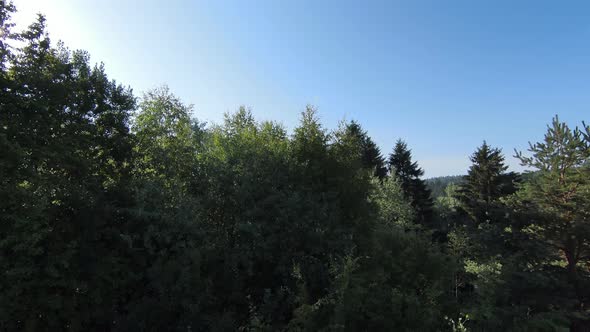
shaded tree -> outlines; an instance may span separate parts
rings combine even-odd
[[[516,186],[519,180],[518,176],[512,172],[506,172],[508,167],[504,162],[504,158],[500,149],[491,147],[484,141],[482,145],[470,156],[471,165],[459,188],[457,196],[461,202],[463,208],[475,222],[477,224],[491,221],[494,208],[498,208],[498,200],[502,197],[512,194],[516,191]]]
[[[130,90],[108,79],[103,66],[90,66],[88,53],[79,51],[71,52],[61,45],[53,49],[45,29],[45,19],[41,17],[17,37],[23,42],[15,49],[3,48],[3,79],[9,80],[2,89],[0,120],[2,151],[7,151],[9,158],[2,158],[2,218],[0,236],[0,268],[3,272],[0,282],[0,317],[1,325],[9,330],[64,329],[103,329],[117,317],[118,301],[125,296],[128,277],[126,271],[128,246],[121,235],[126,233],[127,210],[133,201],[129,187],[132,140],[128,127],[129,116],[135,107],[135,100]],[[3,1],[3,20],[6,8]]]
[[[556,116],[547,130],[543,142],[530,143],[529,156],[517,151],[516,155],[521,161],[522,165],[536,169],[539,173],[529,182],[525,183],[523,190],[520,194],[523,200],[529,202],[534,208],[543,213],[545,217],[535,222],[536,229],[535,233],[549,246],[560,252],[566,264],[566,268],[571,282],[575,285],[582,304],[588,294],[582,290],[587,288],[582,286],[583,279],[587,279],[587,272],[580,276],[582,266],[590,264],[590,198],[588,194],[590,190],[590,168],[588,162],[590,158],[590,126],[584,125],[581,129],[577,127],[572,129]]]
[[[352,137],[358,141],[361,162],[363,167],[372,170],[374,175],[382,180],[387,174],[387,169],[385,165],[385,161],[378,146],[375,143],[368,135],[368,134],[356,121],[352,121],[344,126],[343,135]]]
[[[501,151],[484,144],[471,156],[472,165],[463,182],[447,186],[440,180],[435,212],[422,172],[405,143],[399,140],[388,161],[389,177],[378,147],[357,122],[343,123],[333,132],[322,127],[316,108],[307,106],[291,136],[280,123],[256,120],[249,108],[226,114],[220,124],[205,125],[192,117],[193,110],[165,87],[147,91],[138,103],[131,90],[108,78],[103,65],[91,65],[89,53],[51,44],[42,15],[25,31],[13,33],[10,15],[16,10],[9,2],[0,2],[0,331],[72,330],[77,331],[320,331],[387,330],[420,331],[470,328],[474,330],[580,330],[589,323],[587,307],[590,285],[590,229],[588,225],[590,181],[590,126],[571,129],[556,117],[542,142],[531,144],[528,155],[517,153],[523,164],[535,170],[521,179],[507,170]],[[434,242],[424,225],[445,236],[444,241]],[[452,325],[465,312],[470,319]]]
[[[419,224],[433,226],[429,225],[432,221],[433,213],[432,209],[433,203],[430,195],[430,191],[421,177],[424,175],[424,171],[418,166],[417,162],[412,161],[411,150],[409,150],[405,142],[398,140],[393,151],[389,156],[388,165],[390,174],[398,178],[406,198],[409,199],[416,212],[416,217]]]

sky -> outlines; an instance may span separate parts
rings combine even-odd
[[[250,107],[256,119],[280,121],[290,130],[297,126],[300,114],[308,103],[317,107],[324,127],[334,130],[341,120],[356,120],[366,129],[385,155],[389,154],[398,137],[407,142],[426,177],[465,174],[470,164],[468,157],[485,140],[492,146],[502,148],[511,170],[521,171],[518,161],[513,158],[514,149],[527,150],[529,141],[540,141],[554,115],[573,126],[590,121],[590,1],[462,1],[414,0],[360,1],[284,0],[278,1],[84,0],[16,0],[17,12],[14,18],[19,27],[26,27],[39,12],[46,15],[48,30],[53,41],[62,40],[70,49],[87,49],[93,62],[103,62],[110,77],[132,88],[139,97],[143,91],[165,84],[186,103],[194,105],[194,117],[214,124],[222,121],[224,112],[236,110],[241,104]]]

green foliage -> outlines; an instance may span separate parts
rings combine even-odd
[[[476,150],[470,158],[472,164],[460,187],[457,196],[462,203],[462,207],[476,224],[496,222],[497,217],[494,215],[498,208],[497,204],[499,199],[504,196],[512,194],[516,191],[516,184],[519,180],[516,174],[512,173],[506,173],[507,167],[504,163],[504,159],[500,149],[492,148],[484,141],[481,147]]]
[[[26,31],[15,33],[9,16],[16,10],[11,3],[0,2],[0,308],[0,330],[5,331],[383,331],[539,331],[582,330],[588,326],[588,290],[590,286],[590,229],[588,225],[590,181],[590,126],[572,129],[555,118],[542,143],[531,144],[530,155],[517,154],[523,164],[536,170],[522,179],[507,171],[501,151],[484,144],[471,156],[472,168],[461,183],[445,185],[444,194],[437,195],[435,208],[418,166],[405,143],[398,141],[389,159],[389,175],[378,147],[357,122],[342,123],[335,132],[322,127],[316,109],[308,105],[291,135],[280,123],[257,121],[245,106],[225,115],[223,123],[209,126],[193,118],[193,110],[164,86],[145,93],[138,103],[132,92],[108,78],[103,65],[91,65],[88,53],[51,45],[42,15]]]
[[[467,329],[466,324],[469,320],[469,316],[467,314],[463,316],[461,316],[455,321],[454,319],[446,317],[445,318],[451,328],[451,331],[456,332],[468,332],[468,327]]]
[[[374,190],[371,196],[371,200],[378,206],[379,216],[380,223],[390,225],[398,225],[402,227],[409,227],[413,225],[414,215],[414,211],[411,205],[405,198],[399,182],[396,178],[391,177],[379,183],[374,181]]]
[[[373,171],[374,176],[378,177],[379,179],[383,179],[387,174],[387,169],[385,166],[385,161],[378,146],[371,140],[366,131],[364,131],[358,123],[353,121],[347,124],[343,124],[343,126],[337,134],[340,139],[347,137],[352,140],[358,145],[354,148],[360,153],[360,160],[362,167]]]
[[[532,221],[527,228],[539,241],[559,255],[567,271],[569,283],[575,290],[577,300],[572,309],[579,311],[576,315],[588,320],[590,316],[583,306],[590,295],[587,287],[590,274],[587,268],[590,264],[590,169],[588,161],[590,160],[590,127],[585,125],[571,129],[556,116],[548,129],[543,141],[530,145],[529,156],[516,152],[523,165],[536,169],[538,173],[533,179],[525,184],[518,198],[543,217]]]
[[[366,256],[347,256],[333,268],[334,282],[329,293],[314,303],[298,310],[290,326],[292,330],[319,331],[330,330],[348,331],[367,330],[399,330],[403,331],[434,330],[441,328],[444,315],[449,309],[448,290],[451,284],[453,266],[448,257],[432,247],[431,240],[418,233],[405,233],[398,225],[381,225],[375,235],[372,251]]]
[[[404,141],[398,140],[395,145],[394,150],[390,155],[388,160],[389,172],[394,176],[398,178],[406,198],[410,201],[416,212],[416,219],[419,224],[426,225],[433,227],[432,223],[433,219],[433,202],[425,182],[421,177],[424,173],[417,163],[412,161],[411,152]]]
[[[461,183],[463,179],[463,176],[457,175],[455,176],[443,176],[431,178],[426,179],[425,182],[428,188],[431,192],[431,196],[435,201],[439,197],[444,196],[446,188],[451,185],[457,185]]]
[[[41,16],[24,32],[17,35],[23,45],[15,49],[8,48],[2,67],[8,69],[3,75],[9,88],[2,88],[0,120],[0,150],[9,152],[0,163],[2,178],[0,194],[2,216],[0,236],[0,294],[0,325],[3,329],[14,330],[62,329],[68,326],[72,329],[99,329],[114,318],[112,307],[126,292],[127,243],[121,237],[127,230],[123,222],[128,216],[126,210],[131,204],[129,186],[132,140],[128,127],[129,114],[135,107],[135,100],[130,91],[108,79],[102,66],[90,67],[87,54],[79,51],[71,52],[60,45],[53,49],[45,32],[45,19]]]

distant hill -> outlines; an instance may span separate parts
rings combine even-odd
[[[445,176],[430,178],[425,180],[428,187],[431,191],[431,198],[435,199],[440,196],[444,195],[446,187],[450,184],[457,184],[461,182],[463,177],[462,175],[457,175],[453,176]]]

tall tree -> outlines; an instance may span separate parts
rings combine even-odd
[[[360,155],[360,159],[363,167],[367,169],[373,170],[373,175],[382,179],[387,175],[387,169],[385,165],[385,161],[378,146],[376,144],[355,120],[345,124],[340,136],[353,138],[357,142]]]
[[[373,177],[372,182],[374,187],[368,198],[377,209],[366,225],[372,232],[371,242],[363,242],[344,256],[335,256],[330,266],[333,279],[329,285],[329,292],[314,303],[305,303],[296,310],[288,328],[293,331],[319,331],[336,330],[343,331],[372,330],[401,330],[406,331],[439,330],[445,314],[456,314],[450,304],[454,301],[448,295],[454,268],[449,256],[442,254],[427,235],[414,229],[413,209],[405,197],[397,178],[386,178],[381,181]]]
[[[194,123],[190,116],[192,110],[190,106],[184,105],[177,97],[172,94],[167,86],[162,86],[145,93],[140,104],[140,109],[133,121],[133,130],[135,134],[136,142],[134,149],[135,159],[135,175],[143,180],[142,185],[149,185],[157,191],[148,196],[154,198],[160,196],[159,203],[167,209],[178,209],[182,200],[187,198],[187,191],[196,187],[197,175],[197,143],[195,139]]]
[[[590,260],[590,127],[584,124],[582,128],[571,129],[566,123],[560,122],[556,115],[548,128],[543,141],[529,144],[529,156],[517,151],[516,157],[520,159],[522,165],[535,169],[538,173],[533,179],[525,184],[522,193],[522,199],[532,203],[536,210],[541,212],[547,217],[539,220],[537,234],[550,246],[561,253],[565,263],[570,280],[577,288],[580,296],[588,296],[587,292],[581,292],[580,275],[579,271],[583,264],[589,266]]]
[[[458,192],[458,197],[462,204],[463,209],[472,217],[476,224],[483,222],[488,221],[492,218],[492,211],[497,205],[498,199],[509,194],[513,194],[516,190],[516,184],[518,181],[518,176],[513,172],[505,172],[509,168],[504,162],[504,157],[500,149],[491,147],[484,141],[482,145],[470,156],[471,165],[467,174],[463,179]]]
[[[390,174],[398,178],[401,184],[402,189],[407,199],[409,200],[416,211],[416,217],[419,224],[428,225],[432,220],[432,214],[433,202],[430,196],[430,192],[425,182],[421,177],[424,175],[424,171],[418,166],[417,162],[412,161],[411,151],[403,140],[398,140],[393,151],[389,157],[388,164]]]
[[[126,295],[126,242],[122,239],[126,231],[127,210],[133,201],[129,185],[132,139],[128,129],[129,116],[136,103],[131,91],[109,80],[102,66],[90,66],[88,53],[79,51],[71,52],[62,46],[52,47],[45,29],[45,18],[40,17],[17,37],[23,41],[2,58],[7,71],[3,78],[9,81],[2,89],[0,120],[2,151],[7,151],[9,157],[0,162],[3,183],[1,193],[0,268],[3,272],[0,282],[0,325],[9,329],[23,330],[50,329],[105,329],[116,318],[118,298]],[[5,173],[10,180],[4,184]]]

